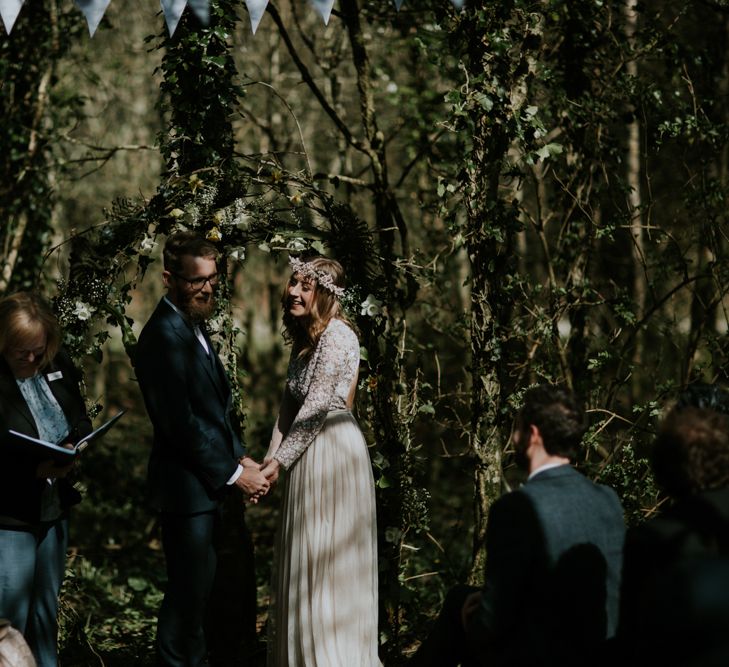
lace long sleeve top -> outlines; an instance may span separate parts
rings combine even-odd
[[[292,354],[288,367],[286,388],[277,422],[274,429],[266,460],[274,458],[287,470],[313,441],[320,431],[328,413],[333,410],[346,409],[350,389],[357,375],[359,363],[359,342],[353,330],[341,320],[331,319],[311,355],[302,359]]]

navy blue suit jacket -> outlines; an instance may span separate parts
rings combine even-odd
[[[36,477],[36,471],[42,457],[34,451],[25,450],[22,444],[11,444],[0,437],[0,451],[2,455],[0,466],[0,515],[7,516],[29,523],[36,523],[40,520],[41,498],[46,482]],[[47,377],[50,389],[63,411],[70,427],[69,440],[76,441],[91,431],[91,425],[79,388],[80,374],[65,352],[61,351],[41,373]],[[8,428],[37,438],[39,433],[34,419],[11,371],[4,359],[0,358],[0,419],[3,435]],[[58,479],[58,486],[61,502],[64,509],[80,500],[80,496],[66,479]]]
[[[595,484],[567,464],[540,472],[517,491],[507,494],[494,503],[490,511],[486,537],[487,561],[482,603],[469,628],[469,636],[475,639],[486,665],[562,665],[577,664],[604,639],[613,635],[617,627],[622,547],[624,539],[624,522],[620,502],[612,489]]]
[[[189,324],[163,298],[140,334],[135,357],[135,367],[147,410],[154,429],[154,439],[148,467],[148,480],[151,503],[155,509],[167,512],[190,514],[216,509],[228,487],[226,483],[237,468],[237,460],[244,454],[232,408],[231,390],[221,363],[207,338],[210,356],[208,357]]]

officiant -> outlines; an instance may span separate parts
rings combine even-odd
[[[79,387],[80,375],[61,346],[60,327],[49,305],[38,294],[18,292],[0,300],[0,617],[6,618],[25,636],[39,667],[57,667],[57,620],[58,598],[65,570],[69,508],[80,500],[80,495],[66,479],[74,463],[59,465],[17,439],[8,438],[8,429],[54,443],[71,443],[90,432],[91,425]]]

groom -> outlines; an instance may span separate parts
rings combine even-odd
[[[192,232],[182,232],[169,237],[165,246],[163,280],[168,291],[141,332],[136,353],[136,373],[154,431],[154,436],[148,471],[148,485],[153,507],[159,512],[168,581],[158,620],[157,647],[159,665],[171,667],[200,667],[208,663],[203,626],[206,606],[216,570],[216,533],[220,530],[222,500],[234,485],[254,502],[268,491],[270,484],[253,460],[244,456],[244,450],[235,428],[230,387],[221,363],[203,326],[214,312],[219,252],[212,243]]]

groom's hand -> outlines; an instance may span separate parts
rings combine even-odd
[[[243,468],[243,472],[240,474],[235,483],[246,495],[252,503],[257,503],[259,498],[266,494],[270,487],[270,482],[262,473],[258,464],[252,465],[248,465],[242,462]]]
[[[255,460],[248,456],[245,456],[239,459],[240,465],[244,468],[255,468],[256,470],[260,470],[262,464],[257,463]]]

